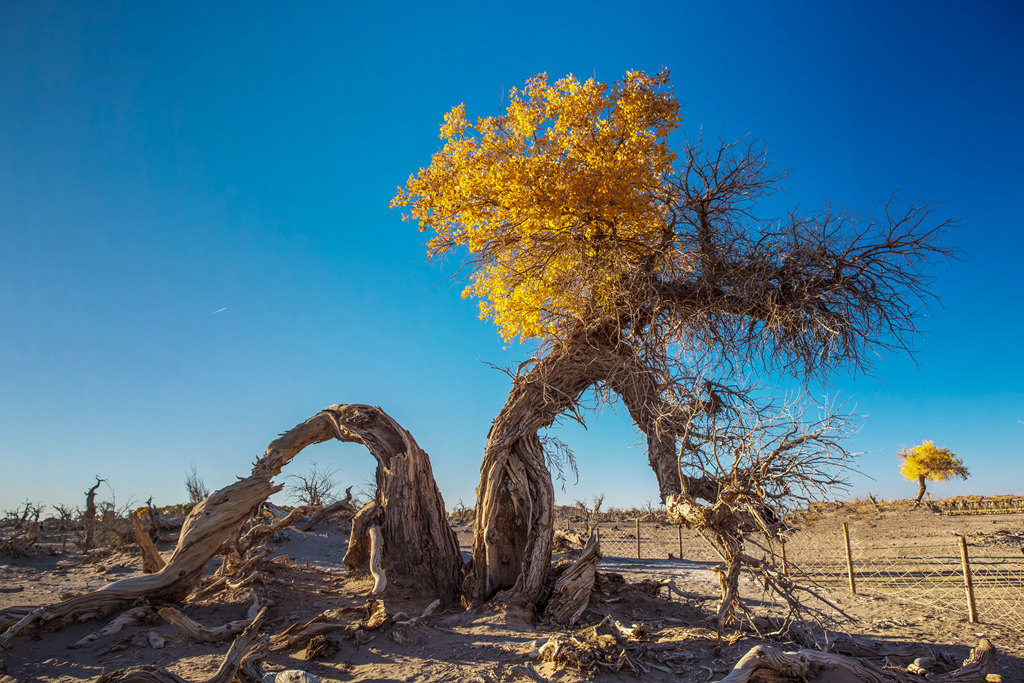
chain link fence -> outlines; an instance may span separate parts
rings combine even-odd
[[[839,526],[833,529],[819,527],[787,536],[785,544],[775,543],[775,562],[797,580],[838,591],[891,598],[915,606],[926,607],[969,617],[972,609],[977,621],[1024,630],[1024,551],[1011,552],[1007,547],[970,544],[957,536],[944,543],[907,541],[882,545],[865,541]],[[695,531],[664,522],[630,520],[597,522],[592,527],[600,538],[602,554],[611,562],[627,559],[641,561],[632,565],[642,572],[643,560],[664,560],[674,558],[713,565],[721,561],[715,550]],[[586,525],[569,523],[561,528],[580,533],[587,531]],[[651,573],[658,571],[652,563]]]

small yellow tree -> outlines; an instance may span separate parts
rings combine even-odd
[[[954,476],[965,479],[969,476],[969,472],[959,457],[949,449],[935,446],[933,441],[927,440],[920,445],[901,451],[898,456],[903,460],[901,467],[901,472],[908,481],[918,480],[919,488],[915,503],[919,504],[923,497],[926,489],[926,480],[939,481],[946,481]]]

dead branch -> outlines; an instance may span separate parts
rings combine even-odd
[[[803,650],[785,653],[769,645],[757,645],[741,658],[730,674],[723,678],[720,683],[746,683],[754,681],[788,681],[797,679],[814,683],[919,683],[924,680],[948,683],[982,683],[995,664],[996,650],[987,639],[982,638],[960,668],[947,674],[925,676],[896,669],[882,668],[868,662],[837,654],[826,653],[816,650]]]
[[[267,646],[267,637],[259,635],[259,630],[265,611],[264,609],[233,642],[215,674],[201,683],[232,683],[243,661],[248,661],[247,670],[253,672],[253,661]],[[96,683],[190,683],[176,675],[153,665],[141,665],[118,670],[104,674],[97,679]]]
[[[67,647],[71,649],[83,647],[98,639],[118,632],[128,626],[143,623],[148,623],[153,619],[154,611],[152,607],[145,605],[130,609],[124,612],[101,629],[89,634]]]
[[[133,527],[136,540],[140,548],[143,564],[143,571],[148,574],[154,573],[162,569],[166,563],[156,548],[148,534],[143,530],[140,522],[138,516],[132,514]]]
[[[205,642],[219,642],[235,635],[245,630],[262,612],[258,596],[253,593],[253,603],[248,610],[246,619],[232,621],[218,627],[207,627],[191,619],[178,610],[172,607],[161,608],[158,613],[161,618],[188,634],[193,639]]]

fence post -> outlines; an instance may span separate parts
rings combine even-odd
[[[978,623],[977,613],[974,595],[972,577],[970,569],[966,540],[961,534],[958,538],[962,563],[962,568],[970,623]]]
[[[636,555],[637,559],[641,559],[641,551],[640,528],[640,521],[637,517],[635,521],[636,531]]]
[[[787,559],[786,548],[786,542],[784,538],[781,541],[781,548],[783,571],[783,575],[788,576],[789,574],[789,568]]]
[[[856,591],[850,540],[848,524],[846,521],[842,524],[845,542],[846,557],[850,591],[852,595],[856,595]]]
[[[683,551],[682,528],[682,524],[677,525],[678,543],[678,548],[679,556],[678,554],[679,559],[682,559]]]

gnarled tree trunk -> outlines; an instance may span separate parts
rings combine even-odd
[[[540,596],[551,559],[554,503],[553,486],[538,433],[577,401],[583,392],[608,376],[616,361],[608,346],[592,336],[579,336],[561,342],[526,374],[516,378],[508,399],[491,427],[482,465],[476,509],[476,525],[471,566],[466,577],[463,593],[472,601],[494,600],[498,602],[533,607]]]
[[[265,456],[255,468],[276,473],[305,446],[335,438],[348,442],[363,443],[378,462],[374,517],[379,520],[384,544],[382,563],[390,583],[399,586],[413,586],[435,594],[445,602],[454,601],[459,593],[462,563],[456,536],[448,523],[444,503],[433,476],[429,458],[408,432],[378,407],[362,405],[332,405],[270,444]],[[346,563],[364,555],[359,546],[370,547],[363,535],[371,525],[362,526],[354,523]]]

